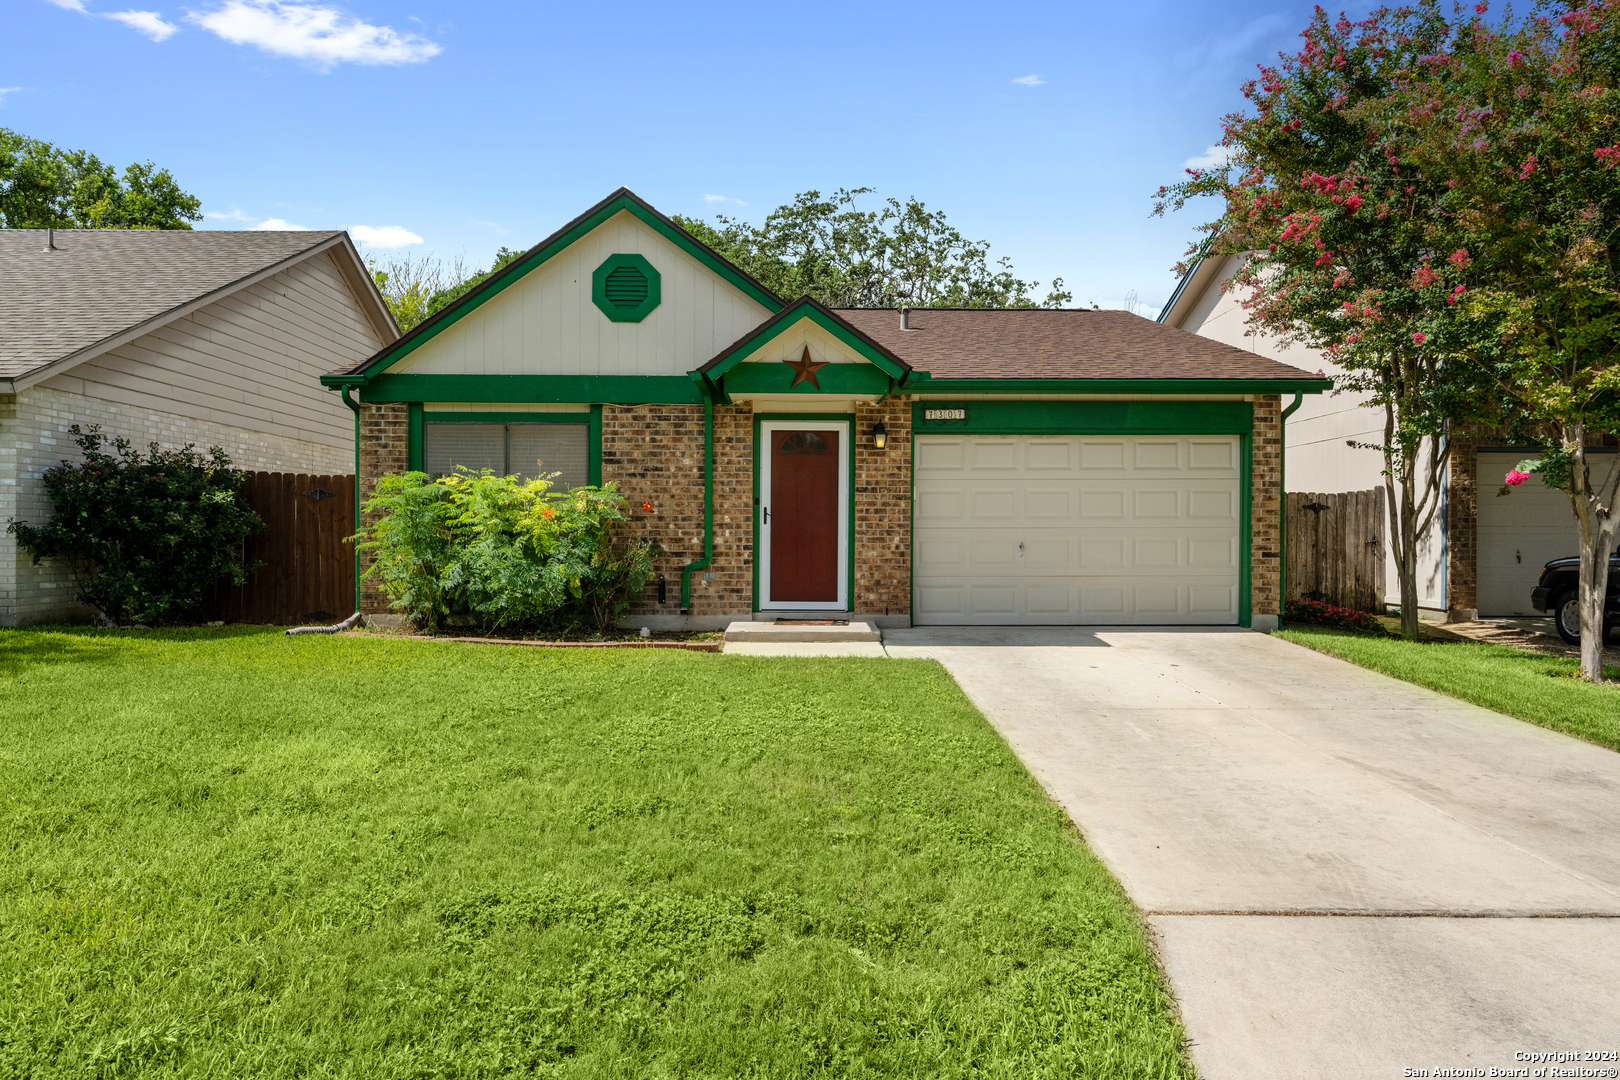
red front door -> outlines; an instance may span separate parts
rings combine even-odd
[[[769,496],[770,602],[838,602],[838,556],[839,432],[824,430],[774,430],[770,436],[771,480]]]

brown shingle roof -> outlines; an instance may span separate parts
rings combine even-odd
[[[1121,310],[1045,309],[912,309],[909,330],[900,330],[900,313],[892,309],[836,309],[836,314],[907,362],[937,379],[1317,379],[1316,374]]]
[[[324,243],[341,233],[329,231],[57,230],[53,236],[57,250],[46,252],[46,230],[0,230],[0,379],[14,379],[95,344]]]

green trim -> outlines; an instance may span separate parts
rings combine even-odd
[[[587,481],[590,486],[597,487],[602,486],[602,472],[601,449],[603,426],[603,412],[601,404],[593,404],[590,408],[590,450],[588,458],[588,472]]]
[[[636,323],[642,321],[661,304],[661,274],[643,255],[632,253],[617,253],[610,256],[592,272],[592,302],[610,321]],[[616,271],[623,268],[630,268],[640,273],[647,285],[647,295],[638,305],[627,308],[617,306],[607,295],[607,279]]]
[[[744,358],[786,333],[803,319],[809,319],[894,379],[900,379],[909,375],[914,378],[923,373],[912,372],[895,362],[853,331],[838,318],[822,310],[806,296],[785,308],[772,320],[732,346],[710,366],[705,364],[704,373],[712,380],[718,380],[742,362]]]
[[[360,552],[357,539],[361,524],[360,504],[361,420],[361,406],[350,397],[350,388],[345,386],[340,391],[343,402],[354,414],[354,525],[357,536],[349,538],[353,548],[355,595],[355,612],[361,611],[361,594]]]
[[[424,458],[423,441],[424,408],[422,402],[410,402],[407,407],[408,422],[407,433],[407,471],[422,471]]]
[[[424,423],[560,423],[581,425],[590,424],[591,414],[587,411],[567,413],[502,412],[424,412],[422,416]]]
[[[1332,380],[1325,378],[1287,379],[990,379],[951,379],[935,378],[922,373],[914,373],[907,391],[922,394],[1024,394],[1039,393],[1062,394],[1130,394],[1135,395],[1325,393],[1333,388]]]
[[[1199,402],[1117,401],[1010,401],[1004,400],[948,401],[913,401],[912,412],[913,433],[927,434],[973,433],[1016,435],[1060,434],[1065,435],[1128,434],[1242,434],[1253,430],[1253,405],[1244,401]],[[926,409],[964,408],[968,414],[966,420],[924,420]]]
[[[475,374],[425,375],[381,375],[360,390],[360,400],[370,403],[412,401],[459,401],[489,403],[567,403],[596,402],[620,404],[700,404],[704,401],[700,386],[686,374],[671,376],[505,375]]]
[[[1302,405],[1303,397],[1296,392],[1293,403],[1281,412],[1279,426],[1279,535],[1278,554],[1279,622],[1287,591],[1286,541],[1287,533],[1287,511],[1285,463],[1286,457],[1286,424],[1289,417]]]
[[[401,360],[622,211],[628,212],[718,275],[772,314],[783,309],[785,303],[656,213],[627,192],[619,192],[531,251],[525,256],[439,314],[377,353],[360,372],[322,378],[323,385],[364,385],[379,372]]]
[[[807,382],[791,388],[796,372],[783,363],[746,363],[733,368],[723,379],[724,390],[731,395],[761,393],[807,395],[883,395],[889,392],[892,382],[887,374],[870,365],[843,363],[830,364],[817,372],[819,389]]]
[[[686,564],[682,569],[680,611],[683,616],[690,614],[691,575],[694,571],[705,569],[711,565],[713,557],[713,506],[714,484],[714,400],[705,394],[704,405],[705,441],[704,478],[704,553],[702,558]]]
[[[846,590],[844,612],[854,612],[855,570],[855,506],[857,417],[854,413],[764,413],[753,415],[753,475],[754,501],[753,524],[753,586],[752,611],[761,611],[759,573],[760,560],[761,438],[763,421],[781,422],[802,421],[845,422],[848,447],[848,485],[846,571]],[[840,609],[825,609],[832,612]]]
[[[1240,543],[1242,554],[1240,561],[1240,590],[1238,624],[1244,627],[1252,627],[1252,532],[1253,436],[1251,431],[1240,435]]]

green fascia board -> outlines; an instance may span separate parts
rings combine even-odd
[[[788,331],[802,318],[807,318],[825,330],[892,378],[899,379],[918,374],[892,360],[836,316],[822,309],[807,297],[801,297],[755,331],[726,350],[719,361],[700,369],[712,380],[721,379],[741,364],[744,358]]]
[[[890,392],[891,380],[887,373],[865,364],[836,363],[822,368],[816,373],[819,389],[806,381],[796,386],[789,386],[797,372],[783,363],[749,363],[735,366],[722,378],[727,395],[767,393],[775,394],[882,395]]]
[[[1333,389],[1333,382],[1330,378],[1276,379],[954,379],[921,376],[915,372],[906,388],[910,393],[941,394],[1138,394],[1143,395],[1324,393]]]
[[[784,302],[623,188],[448,307],[376,354],[360,372],[322,377],[322,383],[329,386],[362,385],[427,342],[572,245],[619,212],[626,210],[772,313],[782,311]]]
[[[490,375],[484,374],[404,375],[379,375],[359,391],[360,400],[370,403],[397,402],[566,403],[663,404],[703,404],[702,387],[686,375],[666,376]]]
[[[1248,434],[1253,428],[1253,405],[1243,401],[1065,401],[989,400],[943,401],[913,401],[913,431],[919,434],[977,433],[994,434],[1181,434]],[[966,409],[967,420],[925,420],[926,409]]]

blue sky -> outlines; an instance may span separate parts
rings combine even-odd
[[[622,183],[668,214],[734,213],[754,221],[801,190],[872,185],[883,195],[915,195],[1032,278],[1064,277],[1077,303],[1119,307],[1133,289],[1151,315],[1173,290],[1172,267],[1192,234],[1192,216],[1150,219],[1151,193],[1218,138],[1220,115],[1241,104],[1238,88],[1257,63],[1292,45],[1310,12],[1310,3],[1201,3],[1179,0],[1100,4],[652,4],[454,3],[395,0],[289,3],[255,0],[6,0],[0,60],[0,125],[117,163],[154,159],[203,200],[210,229],[272,224],[349,229],[379,245],[421,239],[393,249],[487,262],[499,246],[528,247]]]

